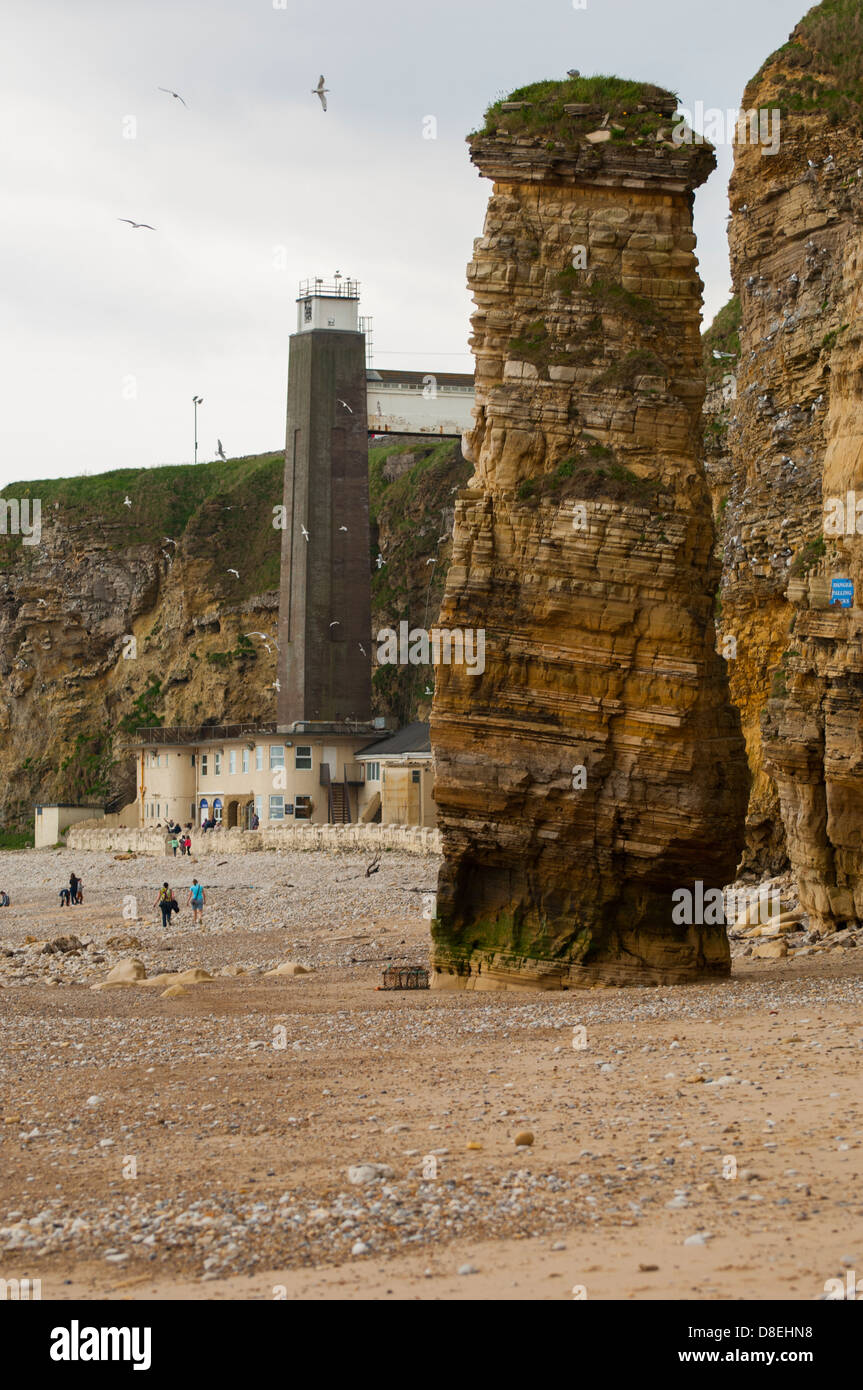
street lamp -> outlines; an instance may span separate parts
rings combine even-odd
[[[194,462],[197,463],[197,450],[198,446],[197,431],[197,411],[198,405],[203,403],[203,398],[193,395],[194,413]]]

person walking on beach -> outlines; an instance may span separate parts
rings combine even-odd
[[[70,889],[64,886],[59,892],[62,907],[69,906],[71,899]]]
[[[189,895],[187,901],[187,905],[191,905],[193,912],[193,926],[198,920],[203,927],[203,910],[206,900],[204,889],[197,879],[193,879],[193,883],[189,890]]]
[[[173,856],[176,857],[177,852],[179,843],[178,837],[176,833],[172,833],[171,843],[171,847],[173,852]]]
[[[160,908],[162,916],[162,926],[164,930],[170,925],[174,895],[173,891],[167,882],[164,882],[162,887],[153,906]]]
[[[70,875],[69,883],[70,889],[70,899],[72,904],[76,904],[78,901],[78,887],[80,881],[74,871]]]

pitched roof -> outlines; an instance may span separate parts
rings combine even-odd
[[[388,737],[374,742],[360,749],[354,756],[358,758],[372,757],[376,758],[413,753],[431,753],[429,723],[418,721],[406,726]]]
[[[372,372],[367,372],[367,381],[379,380],[382,384],[399,383],[422,386],[427,380],[429,375],[433,375],[438,386],[451,386],[474,387],[475,381],[473,373],[437,372],[433,373],[398,369],[377,369]]]

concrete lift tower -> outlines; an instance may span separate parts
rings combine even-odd
[[[359,284],[337,274],[331,284],[319,279],[301,282],[297,302],[297,329],[290,337],[284,494],[286,518],[282,541],[280,585],[278,725],[285,726],[297,721],[333,722],[371,719],[371,603],[366,362],[365,339],[358,321]]]

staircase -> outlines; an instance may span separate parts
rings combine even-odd
[[[332,804],[331,809],[331,824],[348,824],[351,820],[347,786],[337,781],[331,783]]]

